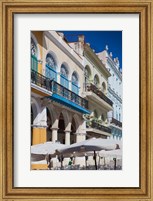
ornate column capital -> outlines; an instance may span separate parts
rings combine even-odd
[[[58,130],[60,128],[57,128],[51,127],[51,130]]]
[[[31,127],[36,128],[47,128],[47,126],[45,125],[40,125],[35,124],[31,125]]]
[[[64,130],[65,133],[70,133],[72,131],[70,130]]]
[[[85,133],[74,133],[75,135],[84,136],[87,134]]]

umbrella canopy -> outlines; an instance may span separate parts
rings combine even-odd
[[[122,150],[121,149],[117,149],[117,150],[106,151],[104,150],[100,151],[99,154],[100,157],[105,157],[109,156],[116,157],[122,157]]]
[[[31,154],[40,155],[55,155],[55,151],[56,149],[60,149],[66,146],[67,145],[64,145],[59,143],[55,143],[48,141],[50,142],[46,142],[41,144],[32,145],[31,148]]]
[[[114,142],[113,140],[97,138],[98,139],[93,138],[88,140],[87,140],[76,143],[73,144],[60,149],[57,149],[57,153],[60,154],[66,154],[76,152],[74,153],[80,152],[78,153],[85,152],[93,151],[108,150],[113,150],[119,148],[119,143],[118,145],[116,141]]]

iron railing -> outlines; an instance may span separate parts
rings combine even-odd
[[[85,99],[81,97],[75,93],[71,91],[65,87],[64,87],[58,83],[57,82],[53,82],[53,87],[52,85],[53,89],[52,87],[52,92],[61,96],[81,106],[87,109],[88,109],[88,101]]]
[[[117,126],[122,127],[122,122],[121,122],[114,118],[112,118],[111,123],[116,125]]]
[[[85,108],[88,109],[88,101],[85,99],[76,94],[65,87],[61,85],[52,79],[52,80],[33,70],[31,70],[31,82],[45,89],[47,89],[47,90],[59,95]]]
[[[113,102],[101,91],[93,84],[91,83],[85,83],[85,91],[91,91],[96,94],[96,95],[102,99],[110,105],[113,106]]]
[[[92,121],[91,123],[91,127],[105,132],[110,133],[111,133],[111,128],[110,128],[98,123],[99,122]]]

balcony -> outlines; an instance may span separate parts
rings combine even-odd
[[[96,129],[104,131],[104,132],[111,133],[111,129],[110,128],[98,123],[99,122],[96,122],[92,121],[91,123],[91,127]]]
[[[88,101],[71,91],[65,87],[64,87],[56,82],[56,81],[50,79],[44,76],[33,70],[31,70],[31,81],[32,83],[49,91],[52,92],[52,95],[48,97],[56,102],[57,102],[73,109],[79,112],[86,114],[90,114],[90,111],[86,110],[88,109]]]
[[[95,121],[90,121],[86,123],[87,129],[86,128],[87,133],[92,133],[90,134],[94,133],[95,134],[93,135],[98,134],[105,136],[110,136],[111,134],[111,128],[105,126]]]
[[[117,126],[122,127],[122,122],[121,122],[114,118],[112,118],[111,123],[112,124],[116,125]]]
[[[38,86],[43,88],[51,92],[52,92],[52,80],[51,80],[48,78],[37,72],[33,70],[31,70],[31,81],[32,83],[37,85]]]
[[[113,102],[100,90],[93,84],[91,83],[85,83],[85,93],[84,91],[85,96],[91,99],[95,102],[96,102],[102,106],[107,110],[109,111],[113,109],[112,106],[113,106]]]

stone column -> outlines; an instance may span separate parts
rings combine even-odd
[[[75,133],[76,135],[76,142],[80,142],[85,140],[86,138],[86,133]]]
[[[57,140],[57,134],[58,128],[51,128],[52,130],[52,142],[56,142]]]
[[[70,145],[70,132],[72,131],[66,130],[65,131],[65,143],[66,145]]]

